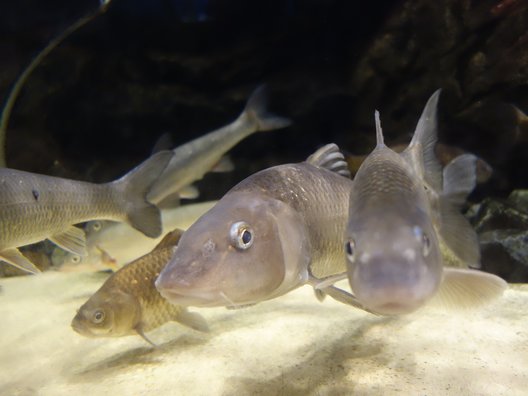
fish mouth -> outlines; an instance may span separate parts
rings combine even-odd
[[[369,305],[368,308],[372,311],[378,314],[385,315],[390,315],[388,316],[397,315],[408,314],[413,312],[419,308],[422,305],[423,301],[411,303],[404,303],[391,301],[386,303],[373,305]]]
[[[77,333],[86,337],[94,337],[94,335],[84,326],[79,321],[75,320],[73,320],[71,324],[72,329]]]

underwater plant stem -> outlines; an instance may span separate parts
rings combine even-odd
[[[30,75],[47,55],[61,43],[64,39],[99,15],[105,12],[110,1],[103,1],[97,10],[81,18],[75,22],[53,39],[49,43],[31,62],[25,69],[16,81],[8,95],[6,102],[2,110],[0,118],[0,167],[6,167],[6,137],[7,129],[12,110],[22,88]]]

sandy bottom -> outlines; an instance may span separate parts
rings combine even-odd
[[[528,285],[518,286],[507,291],[500,300],[482,310],[458,313],[428,309],[400,319],[376,317],[329,300],[319,303],[309,288],[303,288],[281,298],[244,309],[230,310],[219,308],[197,310],[206,317],[212,331],[202,335],[172,322],[148,334],[160,346],[154,349],[139,337],[89,339],[76,334],[69,325],[77,309],[104,279],[98,274],[46,273],[42,275],[0,280],[0,395],[312,395],[527,395],[528,388]]]

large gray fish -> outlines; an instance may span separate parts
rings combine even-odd
[[[429,100],[420,119],[410,145],[401,153],[396,153],[384,144],[378,113],[376,113],[377,146],[360,167],[353,182],[345,244],[349,282],[354,294],[361,304],[369,310],[381,314],[400,314],[414,311],[436,294],[461,305],[471,305],[488,300],[500,294],[506,286],[503,280],[493,275],[469,269],[445,268],[440,244],[469,266],[477,267],[479,263],[479,250],[476,234],[464,217],[458,212],[457,206],[462,203],[475,184],[475,156],[467,155],[458,157],[444,169],[443,176],[434,153],[434,146],[436,142],[436,110],[440,92],[438,90]]]
[[[342,245],[351,186],[348,169],[336,145],[332,144],[322,148],[302,163],[276,166],[259,172],[247,178],[229,191],[217,204],[194,223],[184,234],[173,256],[156,281],[156,286],[162,295],[175,304],[201,306],[225,306],[232,307],[252,304],[279,296],[304,284],[317,285],[320,279],[345,271],[344,255]],[[320,290],[341,301],[355,305],[355,300],[331,285]]]
[[[170,321],[175,321],[199,331],[208,331],[208,326],[201,315],[187,311],[186,307],[178,306],[171,304],[162,298],[154,286],[154,282],[159,273],[171,256],[180,238],[182,231],[176,230],[167,234],[156,248],[151,252],[120,269],[108,278],[105,282],[80,308],[72,321],[72,328],[77,332],[88,337],[118,337],[136,334],[144,338],[147,342],[152,343],[144,334]]]
[[[246,137],[258,131],[267,131],[285,127],[291,124],[291,120],[271,114],[266,111],[266,90],[264,86],[260,86],[251,95],[244,110],[236,120],[230,124],[191,141],[174,149],[174,156],[165,170],[158,180],[153,186],[148,196],[149,201],[157,204],[168,197],[178,193],[185,187],[200,179],[220,162],[225,153]]]
[[[0,259],[29,272],[38,272],[37,268],[18,251],[18,247],[48,239],[67,250],[85,256],[85,238],[84,231],[72,225],[94,219],[106,219],[126,222],[149,237],[158,237],[162,230],[159,208],[145,200],[150,187],[167,165],[173,153],[167,150],[156,154],[121,178],[110,183],[96,184],[42,175],[6,168],[0,168]]]
[[[86,245],[87,255],[83,256],[70,252],[65,251],[58,247],[53,251],[51,257],[53,265],[61,271],[69,272],[74,271],[96,271],[110,268],[116,269],[150,252],[162,239],[161,235],[157,238],[150,238],[136,230],[126,223],[100,220],[87,222],[84,228],[86,233]],[[161,209],[162,226],[165,234],[168,230],[181,229],[185,230],[218,201],[211,201]]]

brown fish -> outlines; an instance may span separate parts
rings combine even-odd
[[[170,259],[182,234],[181,230],[175,230],[167,235],[153,251],[129,264],[114,273],[88,301],[82,305],[71,323],[73,329],[80,334],[89,337],[117,337],[138,334],[148,342],[154,345],[144,334],[170,321],[175,321],[199,331],[207,331],[208,327],[202,316],[196,313],[191,313],[184,307],[171,304],[163,298],[155,288],[154,283],[161,270]]]

